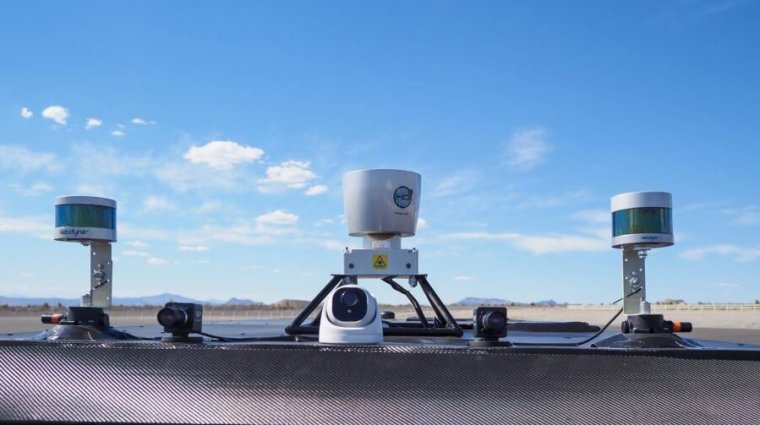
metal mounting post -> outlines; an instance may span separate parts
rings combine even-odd
[[[87,307],[98,307],[108,309],[112,308],[112,289],[113,273],[112,250],[110,243],[92,242],[90,245],[90,284],[89,305],[83,305]]]
[[[633,248],[626,247],[623,251],[623,303],[624,313],[627,315],[650,314],[650,306],[646,299],[645,261],[647,254],[647,249]]]

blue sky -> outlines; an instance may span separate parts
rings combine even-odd
[[[119,241],[115,245],[115,297],[172,292],[205,299],[237,296],[270,302],[285,298],[311,298],[334,273],[342,272],[342,247],[361,245],[347,234],[342,218],[341,175],[348,170],[367,168],[405,168],[422,174],[421,222],[416,236],[403,242],[420,250],[421,267],[446,302],[477,295],[527,301],[551,298],[568,302],[610,302],[620,294],[620,252],[609,247],[609,197],[626,191],[661,190],[673,192],[676,245],[651,252],[648,263],[648,299],[683,298],[689,301],[752,301],[760,297],[760,82],[760,1],[524,2],[139,2],[19,2],[4,4],[0,16],[0,220],[1,260],[0,295],[77,297],[88,289],[86,248],[52,241],[54,197],[73,194],[106,196],[118,200]],[[378,283],[368,283],[382,301],[404,301]]]

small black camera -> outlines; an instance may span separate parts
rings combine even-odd
[[[201,338],[192,338],[188,337],[188,333],[200,333],[202,330],[202,323],[203,307],[201,304],[169,302],[158,312],[157,317],[159,324],[163,326],[165,332],[172,332],[172,337],[164,338],[161,340],[172,341],[180,341],[201,340]]]
[[[488,340],[497,340],[507,335],[507,309],[504,307],[478,307],[474,312],[473,326],[474,332],[476,338],[482,338]]]

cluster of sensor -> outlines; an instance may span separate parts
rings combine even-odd
[[[375,297],[366,289],[358,285],[360,279],[409,278],[409,286],[416,287],[418,274],[418,250],[401,248],[401,239],[416,234],[421,190],[421,175],[409,171],[380,169],[352,171],[343,176],[344,210],[350,236],[362,237],[362,249],[346,249],[344,256],[344,274],[346,278],[325,297],[319,317],[319,342],[336,344],[379,343],[383,341],[384,319]],[[612,246],[623,251],[623,296],[625,313],[631,315],[650,314],[649,304],[646,300],[644,260],[649,249],[673,245],[671,194],[664,192],[636,192],[617,195],[611,200]],[[77,242],[90,247],[90,291],[82,296],[81,307],[92,309],[95,316],[111,308],[113,269],[110,244],[116,241],[116,202],[110,199],[85,196],[63,196],[55,200],[55,240]],[[157,318],[164,331],[171,334],[165,341],[193,341],[189,334],[202,333],[202,305],[170,302],[158,312]],[[473,312],[473,334],[478,340],[495,342],[507,335],[507,312],[505,307],[480,307]],[[66,322],[66,316],[47,318],[48,323]]]

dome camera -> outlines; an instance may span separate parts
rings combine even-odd
[[[320,343],[351,344],[362,343],[369,344],[382,342],[383,336],[382,320],[375,297],[368,291],[356,285],[344,285],[333,290],[326,298],[320,322],[319,339]]]

